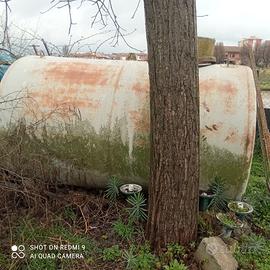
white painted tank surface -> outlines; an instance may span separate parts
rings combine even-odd
[[[94,60],[48,57],[29,56],[17,60],[9,69],[2,80],[0,90],[1,99],[0,108],[1,112],[0,121],[2,146],[0,150],[5,157],[0,160],[0,165],[22,172],[29,176],[41,176],[45,179],[86,187],[105,187],[109,176],[116,175],[124,182],[134,182],[147,186],[149,175],[149,91],[148,66],[146,62],[130,61]],[[239,197],[245,190],[248,180],[255,138],[256,110],[256,96],[252,72],[248,67],[240,66],[213,65],[200,68],[200,103],[201,137],[201,172],[200,187],[205,190],[216,175],[224,179],[229,195],[233,198]]]

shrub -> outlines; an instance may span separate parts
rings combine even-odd
[[[165,268],[163,269],[168,270],[188,270],[188,269],[183,263],[178,261],[176,259],[172,261],[169,265],[165,266]]]
[[[235,255],[241,267],[241,269],[252,269],[269,270],[270,260],[270,244],[268,240],[262,236],[253,234],[249,235],[251,236],[244,235],[240,240],[240,244],[236,251]]]
[[[122,238],[126,240],[130,240],[133,237],[134,233],[134,229],[130,221],[128,224],[124,224],[123,221],[119,219],[113,224],[113,229],[116,234]]]
[[[156,261],[157,263],[157,258],[151,252],[149,245],[145,244],[147,245],[142,246],[136,253],[136,248],[133,246],[131,246],[130,250],[124,252],[123,257],[126,262],[127,268],[127,269],[134,270],[150,270],[155,269]]]
[[[102,255],[103,261],[114,261],[120,257],[121,257],[121,250],[120,250],[118,245],[114,245],[114,246],[107,248],[104,249],[102,253],[103,253]]]

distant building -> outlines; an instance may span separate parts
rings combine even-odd
[[[98,59],[103,59],[122,60],[128,60],[147,61],[148,59],[148,54],[146,53],[116,53],[108,54],[96,52],[75,52],[77,53],[72,53],[68,56],[73,57],[79,58]]]
[[[237,64],[240,64],[241,62],[241,48],[237,46],[224,46],[225,58],[225,63],[228,59],[229,63]]]
[[[130,53],[112,53],[111,56],[112,59],[115,60],[126,60],[129,54]]]
[[[270,44],[270,40],[265,40],[263,43],[264,45],[269,46]]]
[[[132,53],[112,53],[111,56],[112,59],[117,60],[127,60],[130,56]],[[148,59],[148,54],[146,53],[134,53],[136,60],[139,61],[147,61]]]
[[[146,53],[136,53],[137,62],[138,61],[148,61],[148,54]]]
[[[80,58],[97,59],[111,59],[110,55],[104,54],[105,53],[91,52],[75,52],[77,53],[72,53],[68,56],[73,57]]]
[[[254,49],[255,48],[261,45],[262,43],[262,39],[258,38],[254,36],[250,36],[252,37],[241,39],[243,40],[239,41],[239,45],[240,47],[247,46]]]

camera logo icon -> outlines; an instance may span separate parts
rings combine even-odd
[[[11,247],[12,252],[11,255],[12,259],[17,259],[15,258],[23,259],[25,256],[25,246],[23,245],[14,245],[12,246]]]

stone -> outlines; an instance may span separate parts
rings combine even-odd
[[[207,238],[204,238],[199,245],[199,246],[195,253],[195,258],[200,264],[203,270],[237,270],[238,266],[238,264],[236,260],[233,256],[231,252],[223,241],[220,237],[211,237]]]
[[[236,251],[238,245],[238,241],[236,239],[230,238],[226,238],[228,239],[223,239],[227,246],[229,250],[232,254]]]

